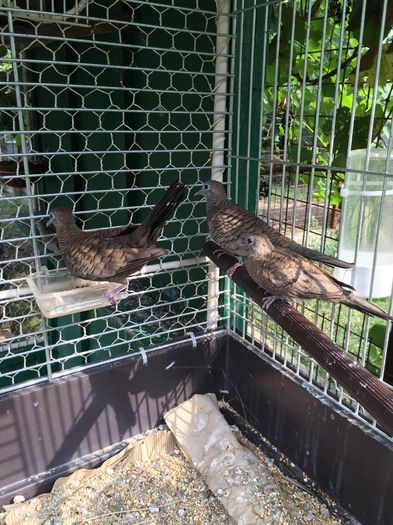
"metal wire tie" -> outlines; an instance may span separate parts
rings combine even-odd
[[[139,349],[142,358],[143,364],[143,365],[147,365],[147,360],[148,362],[147,355],[146,351],[143,346],[140,346]]]
[[[194,347],[194,350],[197,346],[197,341],[194,333],[192,332],[186,332],[186,335],[189,335],[191,339],[193,349]]]

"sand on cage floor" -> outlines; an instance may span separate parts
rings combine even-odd
[[[89,470],[81,470],[56,483],[51,493],[42,495],[27,502],[14,506],[2,515],[1,525],[19,525],[23,523],[27,525],[109,525],[113,524],[132,525],[229,525],[230,522],[221,503],[209,489],[204,480],[177,447],[170,433],[166,429],[150,434],[172,440],[164,450],[149,451],[149,455],[139,460],[125,450],[108,460],[100,468]],[[265,462],[280,489],[288,518],[275,520],[271,525],[338,525],[344,522],[332,514],[328,507],[321,499],[301,488],[297,483],[286,477],[262,451],[250,443],[240,432],[236,432],[237,438],[257,454],[260,460]]]

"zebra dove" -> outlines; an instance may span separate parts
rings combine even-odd
[[[264,305],[267,309],[276,299],[320,299],[336,303],[344,304],[368,315],[375,315],[385,319],[393,320],[383,309],[355,295],[351,286],[342,283],[300,255],[284,248],[274,247],[266,235],[259,234],[255,235],[243,234],[240,238],[240,255],[245,256],[245,266],[252,279],[263,289],[272,295],[264,300]]]
[[[320,252],[303,246],[281,234],[255,215],[228,200],[224,187],[220,182],[211,180],[203,184],[202,188],[195,194],[205,196],[207,207],[207,217],[210,235],[212,239],[224,250],[234,255],[239,255],[240,243],[240,238],[243,233],[250,234],[265,234],[275,247],[282,247],[297,253],[309,259],[333,266],[337,266],[343,268],[351,268],[353,264],[338,259],[324,254]]]
[[[74,217],[70,209],[64,207],[54,208],[51,212],[51,217],[47,224],[53,224],[56,229],[57,241],[66,266],[72,274],[87,280],[116,282],[122,285],[109,293],[109,301],[114,304],[114,295],[127,288],[127,277],[141,270],[149,260],[166,255],[167,250],[155,247],[154,245],[166,222],[172,215],[180,203],[185,197],[185,185],[175,180],[141,225],[135,227],[130,225],[96,232],[84,232],[76,225]]]

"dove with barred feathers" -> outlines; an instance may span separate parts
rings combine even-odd
[[[384,319],[393,320],[385,311],[376,305],[356,296],[352,287],[337,280],[320,268],[300,255],[283,248],[275,247],[265,235],[253,235],[243,234],[239,240],[241,246],[239,250],[241,255],[245,256],[245,266],[249,274],[256,284],[272,296],[264,298],[264,307],[268,308],[276,299],[293,300],[318,299],[346,305],[368,315],[378,316]]]
[[[56,230],[57,241],[66,266],[72,274],[81,278],[94,281],[108,281],[122,284],[109,294],[109,301],[114,304],[114,295],[127,288],[127,277],[138,272],[151,260],[166,255],[168,250],[155,247],[155,243],[160,235],[165,224],[186,196],[185,185],[175,180],[141,225],[137,226],[130,225],[93,232],[82,231],[76,224],[74,217],[70,209],[63,207],[54,208],[51,212],[51,217],[47,225],[53,224]]]
[[[195,194],[205,196],[207,207],[207,219],[211,238],[224,250],[234,255],[240,255],[240,239],[243,234],[265,234],[275,247],[281,247],[297,253],[306,258],[329,265],[344,268],[351,268],[353,264],[338,259],[324,254],[316,250],[310,249],[301,245],[275,230],[254,214],[244,209],[238,205],[228,200],[224,185],[217,181],[210,180],[202,185],[204,186]],[[226,272],[231,276],[240,263],[238,263]]]

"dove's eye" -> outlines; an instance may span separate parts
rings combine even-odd
[[[205,184],[204,187],[205,190],[208,190],[209,189],[209,185],[207,184]]]
[[[252,238],[248,238],[247,241],[249,245],[252,245],[253,243],[253,239]]]

